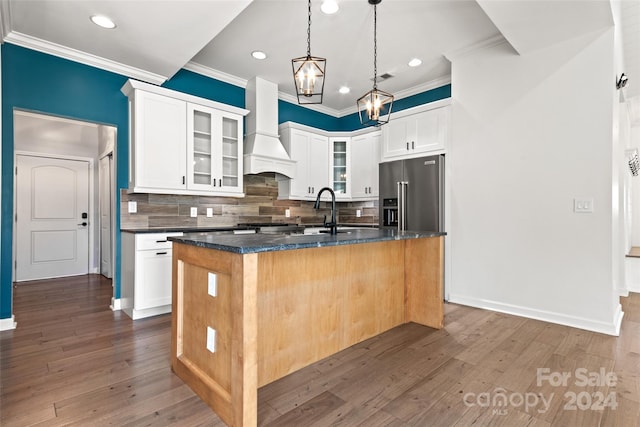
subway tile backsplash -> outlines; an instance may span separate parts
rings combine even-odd
[[[307,225],[322,223],[324,215],[330,216],[330,202],[323,203],[323,209],[315,210],[312,202],[289,200],[278,200],[278,188],[274,173],[263,174],[244,176],[244,198],[179,195],[148,194],[144,193],[128,194],[125,188],[121,190],[121,229],[132,229],[186,227],[211,228],[216,227],[232,227],[242,223],[285,223]],[[337,202],[337,217],[340,224],[378,225],[378,201],[368,201],[366,202]],[[137,213],[128,213],[128,201],[137,201]],[[190,217],[190,207],[197,207],[199,215],[195,218]],[[212,208],[213,217],[206,217],[207,208]],[[285,216],[286,209],[290,209],[290,217]],[[361,209],[361,217],[356,216],[357,209]]]

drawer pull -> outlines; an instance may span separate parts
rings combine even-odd
[[[156,240],[156,243],[165,243],[168,241],[166,240]]]
[[[165,255],[167,254],[166,250],[165,252],[157,252],[156,255]]]

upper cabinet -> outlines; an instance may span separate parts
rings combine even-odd
[[[445,152],[447,143],[450,118],[450,111],[449,100],[444,100],[405,110],[398,113],[394,113],[389,123],[382,128],[382,160],[392,160],[403,158],[417,157],[432,152]]]
[[[331,137],[329,140],[329,172],[330,180],[329,185],[334,191],[337,200],[349,199],[351,195],[351,181],[352,177],[351,170],[351,137]]]
[[[378,174],[380,154],[380,144],[381,132],[380,130],[356,136],[351,137],[351,166],[350,170],[351,182],[351,200],[376,200],[378,197]]]
[[[221,193],[242,193],[242,146],[241,142],[242,128],[242,116],[224,112],[211,108],[189,103],[187,109],[187,188],[191,190]]]
[[[121,90],[129,97],[130,110],[130,155],[129,192],[204,195],[243,196],[242,154],[243,116],[247,114],[246,110],[135,81],[129,80]]]
[[[337,201],[364,200],[378,200],[378,166],[380,159],[380,130],[372,128],[349,132],[331,132],[289,122],[279,126],[280,139],[291,159],[296,161],[296,169],[295,178],[282,177],[278,182],[280,199],[315,200],[320,189],[324,187],[333,188]]]
[[[327,166],[329,162],[329,140],[327,136],[308,131],[283,125],[280,129],[280,139],[291,159],[296,161],[295,179],[284,178],[278,181],[280,198],[302,200],[315,200],[320,189],[329,185],[329,175]]]

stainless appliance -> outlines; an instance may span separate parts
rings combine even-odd
[[[400,230],[427,231],[444,231],[444,216],[443,212],[444,202],[444,155],[433,156],[382,163],[379,166],[379,222],[381,228],[396,228]]]

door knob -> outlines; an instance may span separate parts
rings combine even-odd
[[[79,224],[76,225],[82,226],[86,226],[88,225],[87,222],[83,222]]]

